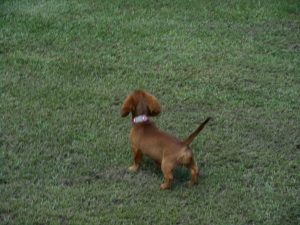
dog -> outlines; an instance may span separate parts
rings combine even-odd
[[[127,117],[131,112],[132,116],[132,122],[133,126],[130,133],[130,138],[131,146],[134,158],[133,163],[127,170],[136,172],[140,167],[143,154],[154,160],[161,169],[164,176],[164,182],[159,186],[162,190],[171,188],[171,186],[173,179],[173,170],[178,165],[184,165],[190,170],[191,176],[190,184],[193,185],[198,183],[199,171],[192,152],[189,146],[194,139],[204,127],[211,118],[208,118],[186,139],[182,141],[177,138],[162,131],[151,121],[149,117],[154,117],[159,115],[161,111],[161,107],[159,102],[156,97],[143,90],[136,90],[126,98],[120,110],[122,117]]]

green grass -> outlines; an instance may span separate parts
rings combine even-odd
[[[0,224],[186,224],[250,224],[284,225],[300,224],[299,173],[300,153],[300,1],[285,0],[177,1],[116,1],[2,0],[0,4],[0,203]],[[172,191],[159,191],[159,185],[163,179],[161,172],[146,158],[140,173],[132,174],[126,171],[132,160],[128,136],[131,125],[129,118],[120,118],[119,111],[122,102],[128,93],[137,88],[143,88],[154,94],[162,103],[163,111],[160,117],[154,119],[159,127],[181,138],[187,137],[203,119],[209,116],[214,118],[192,145],[199,165],[203,174],[200,185],[190,188],[185,185],[190,176],[185,168],[175,170],[175,181]]]

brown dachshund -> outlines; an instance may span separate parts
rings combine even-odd
[[[142,155],[144,154],[155,160],[160,167],[164,175],[164,183],[160,185],[160,189],[170,189],[173,178],[172,170],[178,165],[184,165],[191,171],[191,179],[190,184],[197,184],[199,174],[199,170],[194,159],[193,154],[189,146],[193,140],[199,133],[210,119],[211,118],[207,118],[186,140],[182,141],[173,136],[159,130],[154,123],[149,120],[149,117],[158,115],[161,111],[161,107],[157,99],[152,95],[142,90],[136,90],[126,98],[121,109],[121,113],[122,117],[127,116],[131,111],[132,115],[132,120],[133,126],[130,133],[130,138],[134,159],[133,165],[128,168],[131,171],[137,171],[141,165]]]

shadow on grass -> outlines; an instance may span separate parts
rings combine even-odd
[[[163,175],[161,171],[152,160],[148,159],[144,159],[141,167],[138,172],[129,172],[126,166],[113,166],[105,169],[101,171],[92,171],[85,175],[74,178],[66,178],[62,180],[62,184],[66,186],[75,186],[85,184],[90,184],[95,182],[104,181],[108,183],[113,183],[124,182],[133,186],[145,186],[152,185],[156,183],[158,187],[163,181]],[[171,188],[175,188],[178,186],[187,186],[188,182],[190,179],[190,174],[188,169],[184,167],[178,167],[173,170],[174,180]],[[199,178],[203,179],[203,175]]]

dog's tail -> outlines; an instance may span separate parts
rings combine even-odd
[[[189,146],[194,139],[200,132],[203,129],[206,124],[211,118],[209,117],[201,124],[200,125],[187,139],[183,141],[183,143],[184,145]]]

